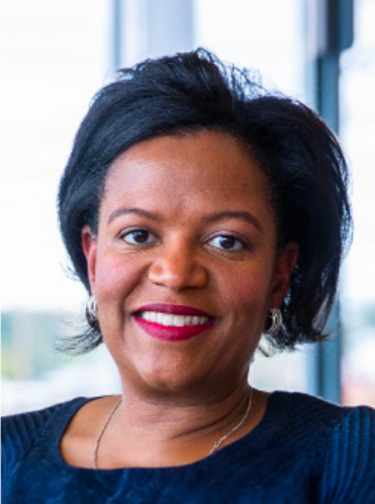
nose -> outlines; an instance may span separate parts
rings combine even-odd
[[[179,291],[191,288],[202,288],[207,284],[208,278],[208,272],[199,259],[197,254],[187,245],[176,244],[174,245],[165,246],[160,247],[158,255],[154,259],[148,270],[148,277],[151,282],[157,285],[167,287],[174,291]]]

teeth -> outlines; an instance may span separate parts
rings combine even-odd
[[[173,321],[171,325],[179,327],[183,327],[184,325],[184,316],[174,316],[173,319]]]
[[[190,316],[176,315],[157,312],[151,311],[145,311],[140,313],[140,315],[144,320],[166,326],[177,327],[181,327],[193,325],[202,325],[209,322],[209,317],[194,316]]]

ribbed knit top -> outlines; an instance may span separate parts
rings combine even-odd
[[[59,449],[59,442],[68,423],[77,410],[90,399],[79,398],[39,411],[11,416],[3,418],[2,437],[2,490],[3,504],[77,503],[186,504],[220,503],[283,504],[321,503],[334,504],[375,504],[375,410],[368,407],[344,408],[301,393],[274,392],[270,397],[265,415],[257,427],[246,436],[204,459],[189,465],[165,468],[133,468],[109,470],[97,470],[73,467],[64,462]]]

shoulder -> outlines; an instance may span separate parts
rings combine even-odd
[[[334,441],[347,442],[353,445],[371,437],[374,442],[369,444],[375,449],[375,410],[368,406],[361,406],[351,407],[335,404],[320,398],[301,393],[276,392],[271,395],[270,406],[273,411],[273,415],[277,415],[279,425],[285,429],[299,435],[302,439],[306,437],[306,441],[313,440],[315,446],[325,450]]]
[[[310,460],[316,459],[315,469],[319,475],[320,502],[338,503],[345,502],[355,502],[359,504],[375,501],[375,410],[368,406],[347,407],[334,404],[318,398],[298,393],[276,392],[273,403],[280,417],[284,419],[284,424],[294,432],[294,437],[301,453],[304,450]]]
[[[293,423],[297,422],[302,425],[305,425],[306,429],[314,426],[314,429],[333,429],[342,422],[349,421],[357,422],[363,416],[367,418],[369,426],[374,424],[375,420],[375,410],[368,406],[363,406],[351,407],[339,405],[317,397],[302,393],[296,392],[275,392],[271,397],[271,403],[274,410],[283,418],[289,420],[293,417],[295,419]]]
[[[285,403],[289,403],[289,408],[307,430],[319,431],[324,433],[330,449],[338,450],[340,445],[345,443],[352,447],[361,445],[368,450],[373,450],[374,458],[373,460],[375,469],[375,409],[369,406],[359,406],[351,407],[338,405],[319,398],[299,393],[285,394],[287,393],[281,393],[284,398]]]
[[[1,417],[2,435],[3,442],[9,440],[9,438],[19,436],[20,440],[34,437],[46,424],[51,418],[65,411],[73,411],[84,403],[90,399],[79,397],[74,399],[38,410]]]
[[[68,422],[71,415],[83,404],[90,399],[80,397],[36,411],[27,412],[3,417],[1,420],[2,463],[6,465],[12,464],[23,457],[32,447],[36,439],[38,439],[46,429],[52,426],[51,431],[63,422]]]
[[[327,502],[356,502],[356,504],[375,502],[375,409],[364,406],[349,408],[346,414],[334,428],[329,438],[327,445],[324,470],[322,480],[321,491],[325,494]]]
[[[274,436],[284,440],[286,444],[291,445],[296,453],[305,454],[307,458],[322,461],[333,436],[340,437],[350,436],[350,432],[354,425],[361,423],[361,418],[367,417],[367,429],[371,429],[375,421],[375,411],[368,407],[347,407],[338,405],[314,396],[296,392],[274,392],[269,399],[266,415]]]

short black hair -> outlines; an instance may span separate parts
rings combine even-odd
[[[341,259],[351,236],[351,212],[347,194],[348,170],[341,148],[335,136],[323,121],[307,106],[280,93],[267,91],[253,73],[223,63],[211,53],[203,49],[149,60],[118,72],[118,78],[97,93],[77,133],[71,155],[61,180],[58,198],[59,217],[62,236],[76,274],[90,293],[86,261],[81,246],[81,230],[87,224],[97,232],[99,209],[108,170],[115,159],[132,145],[156,136],[194,132],[201,130],[220,130],[235,136],[251,149],[268,179],[278,223],[278,241],[280,249],[290,240],[297,240],[300,248],[299,259],[292,275],[290,289],[282,307],[284,325],[278,333],[270,338],[272,344],[279,348],[292,348],[298,343],[319,341],[325,337],[324,326],[335,298]],[[98,345],[102,340],[98,323],[86,316],[91,328],[75,340],[75,350],[86,351]]]

